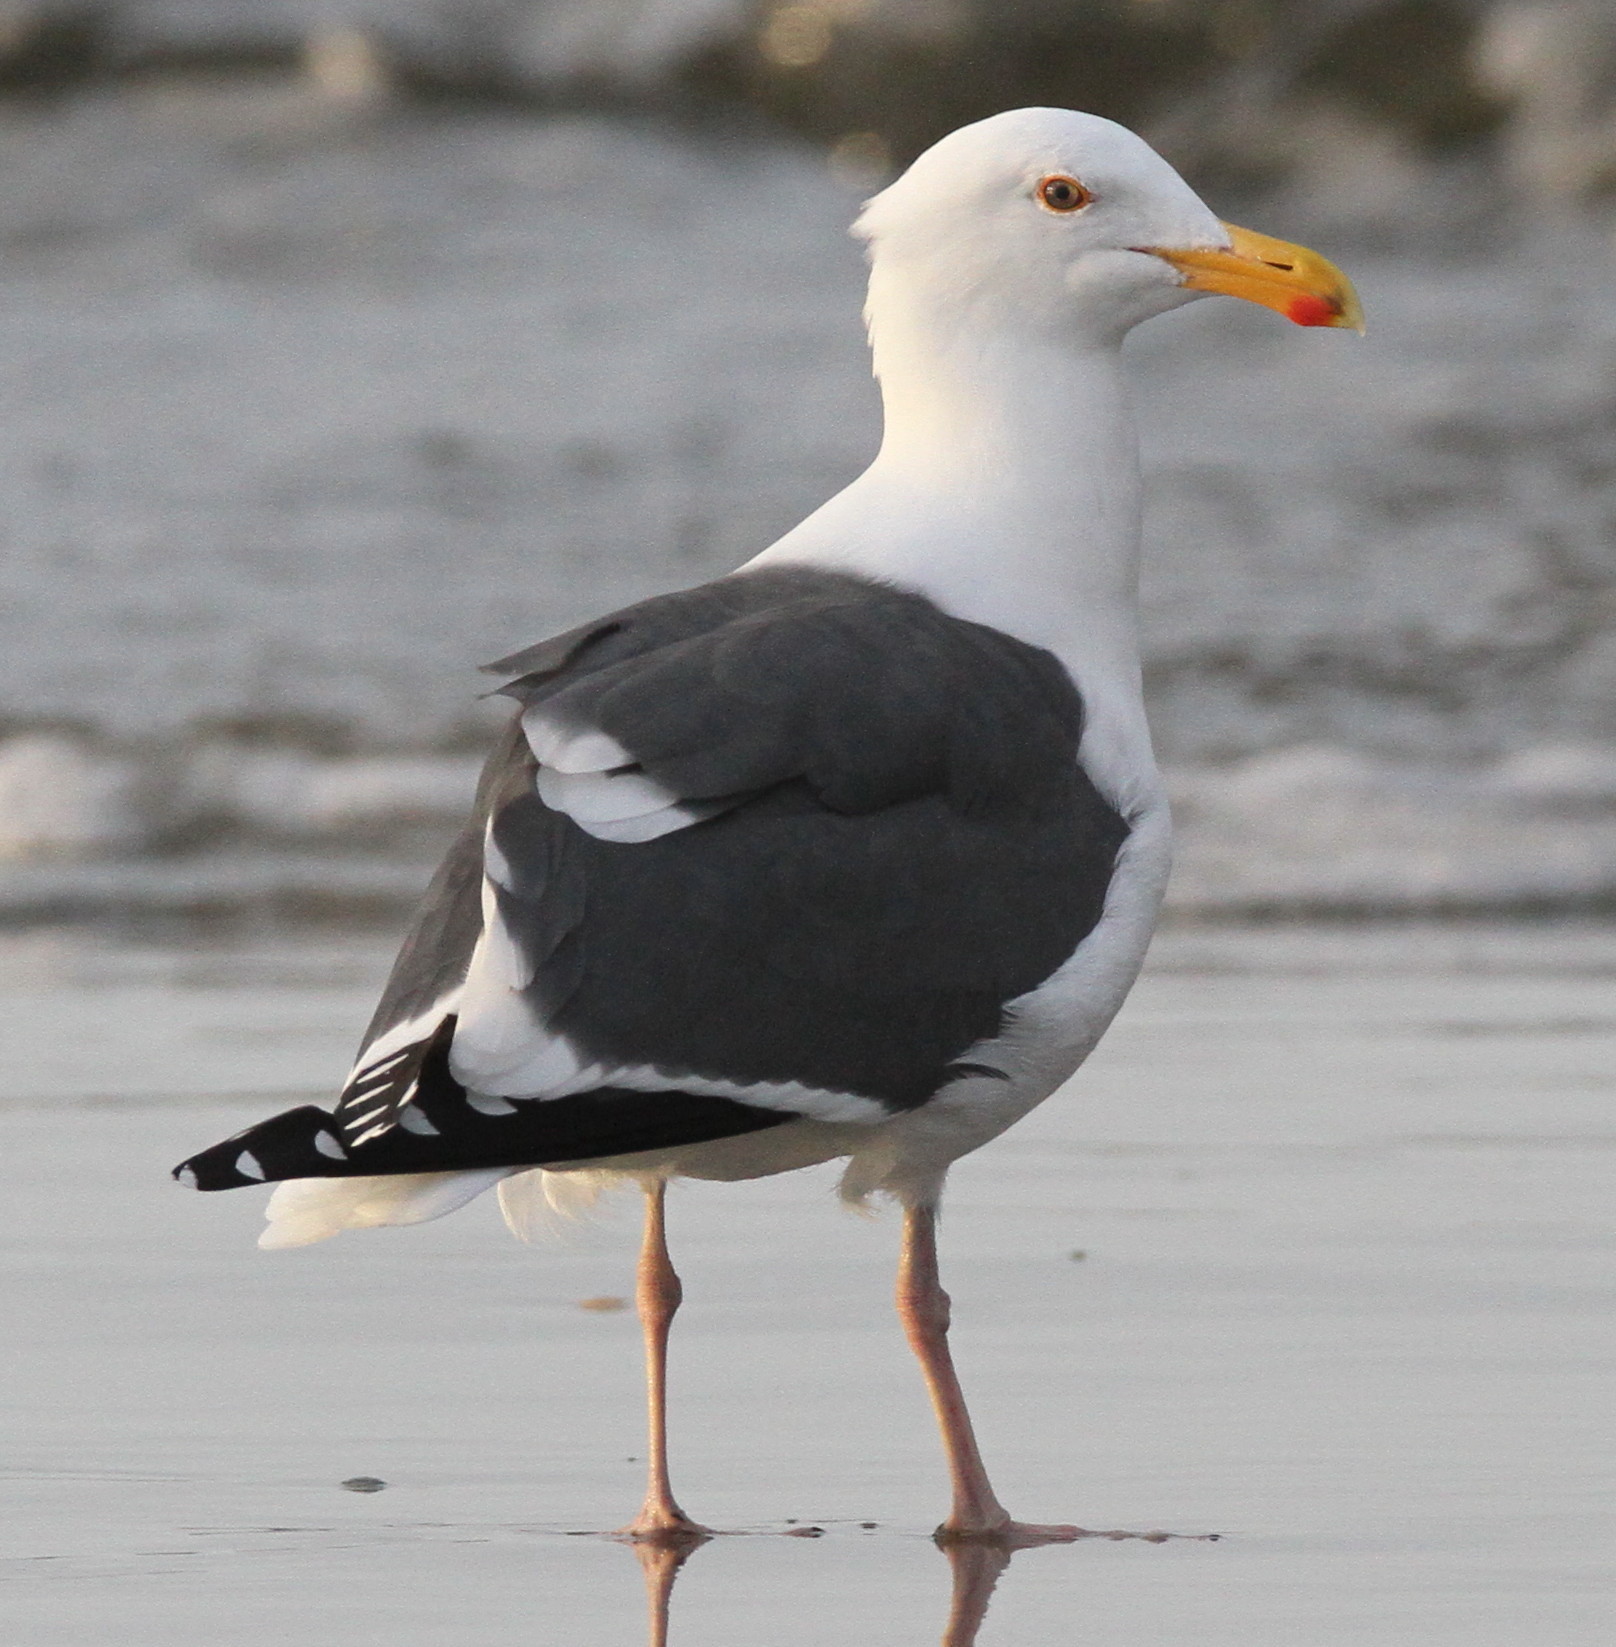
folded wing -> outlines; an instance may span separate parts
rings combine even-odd
[[[1125,825],[1079,765],[1083,707],[1066,673],[1048,653],[945,613],[923,597],[860,578],[805,569],[760,569],[645,602],[496,664],[520,712],[487,769],[474,818],[440,872],[335,1111],[304,1151],[303,1171],[329,1175],[571,1161],[746,1131],[796,1117],[872,1123],[928,1101],[970,1050],[999,1033],[1009,1007],[1065,962],[1098,919]],[[295,1176],[283,1165],[254,1158],[262,1177]]]

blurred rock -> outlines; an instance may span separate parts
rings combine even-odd
[[[393,6],[377,28],[410,81],[420,87],[572,98],[593,95],[619,101],[628,98],[666,102],[677,93],[690,65],[706,53],[744,36],[751,22],[752,0],[475,0],[419,0],[409,7]]]
[[[758,0],[748,28],[714,47],[690,73],[690,82],[704,97],[758,107],[789,128],[825,142],[864,132],[876,138],[895,162],[902,163],[949,129],[1008,106],[1052,104],[1085,108],[1136,124],[1199,81],[1217,58],[1207,50],[1208,7],[1167,0],[1144,5],[1127,0],[1090,0],[1081,4],[1042,0]]]
[[[1166,143],[1194,176],[1269,182],[1293,168],[1317,142],[1315,123],[1383,129],[1425,148],[1471,139],[1489,130],[1497,113],[1473,80],[1467,56],[1477,8],[1471,0],[935,0],[791,0],[783,5],[760,0],[748,35],[715,51],[694,77],[705,90],[763,108],[792,128],[824,140],[854,131],[876,133],[900,163],[956,125],[1017,104],[1051,104],[1089,109],[1145,130]]]
[[[748,108],[826,144],[855,140],[899,163],[953,126],[1009,106],[1050,103],[1086,108],[1156,131],[1199,175],[1269,179],[1304,162],[1322,120],[1336,138],[1347,129],[1381,130],[1420,148],[1463,141],[1489,130],[1496,112],[1470,68],[1477,0],[37,0],[14,7],[10,33],[0,28],[0,62],[15,87],[122,71],[302,66],[327,85],[421,93],[589,104]]]
[[[362,42],[375,63],[409,89],[495,95],[558,95],[588,91],[618,98],[629,95],[666,97],[687,65],[717,39],[744,35],[751,22],[750,0],[102,0],[98,6],[85,2],[79,9],[94,22],[95,64],[153,69],[319,64],[322,41]]]
[[[366,57],[362,81],[398,77],[408,89],[503,95],[555,95],[587,90],[617,98],[633,94],[665,99],[689,63],[719,38],[742,38],[752,23],[750,0],[31,0],[16,0],[0,9],[0,88],[39,89],[135,70],[153,72],[312,68],[318,77],[328,77],[334,54],[348,58],[337,73],[338,91],[350,84],[354,61]]]
[[[311,33],[344,23],[352,24],[366,9],[364,0],[353,6],[321,0],[103,0],[98,9],[105,20],[108,56],[117,66],[258,65],[295,63]]]
[[[0,91],[47,91],[83,79],[104,63],[109,19],[108,6],[95,0],[6,0],[0,7]]]

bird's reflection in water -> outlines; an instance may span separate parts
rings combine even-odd
[[[950,1605],[940,1647],[975,1647],[995,1587],[1019,1548],[1001,1542],[938,1538],[935,1542],[947,1559],[952,1577]],[[649,1620],[648,1647],[668,1647],[671,1596],[678,1573],[697,1549],[712,1540],[706,1535],[693,1535],[662,1542],[643,1541],[632,1544],[645,1577]],[[1141,1538],[1149,1542],[1165,1542],[1172,1534],[1083,1533],[1080,1538]]]
[[[679,1571],[695,1550],[710,1541],[709,1536],[697,1534],[674,1539],[635,1541],[632,1546],[639,1560],[645,1579],[648,1608],[648,1647],[668,1647],[669,1618],[672,1589]]]
[[[1014,1551],[1009,1546],[995,1542],[957,1541],[938,1542],[952,1569],[952,1591],[948,1618],[941,1641],[943,1647],[973,1647],[987,1614],[990,1598],[999,1579],[1011,1561]]]

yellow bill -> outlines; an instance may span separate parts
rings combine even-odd
[[[1143,248],[1180,271],[1185,288],[1240,297],[1275,310],[1300,325],[1351,328],[1361,335],[1365,329],[1362,308],[1352,283],[1338,267],[1311,250],[1229,224],[1222,225],[1232,239],[1230,249]]]

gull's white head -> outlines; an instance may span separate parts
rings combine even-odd
[[[1035,108],[1003,113],[957,130],[926,151],[894,183],[869,201],[854,231],[870,243],[872,260],[871,320],[878,327],[887,290],[906,306],[921,302],[939,319],[1001,334],[1109,343],[1140,322],[1213,290],[1262,302],[1303,324],[1358,326],[1362,318],[1349,281],[1317,254],[1223,224],[1164,159],[1137,135],[1102,117],[1067,110]]]

